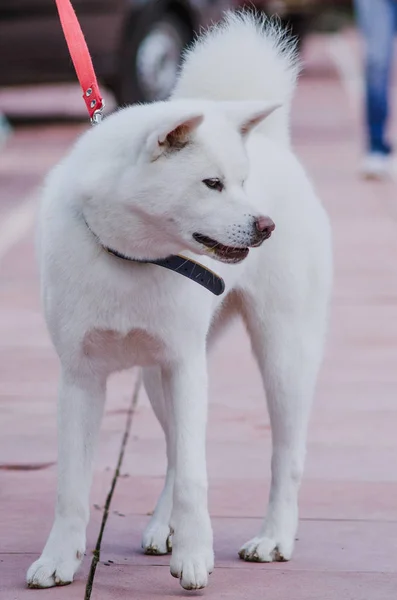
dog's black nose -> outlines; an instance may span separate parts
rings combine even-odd
[[[263,238],[269,237],[275,228],[275,225],[273,221],[268,217],[264,216],[261,216],[256,219],[255,223],[256,231],[262,235],[259,237],[265,237]]]

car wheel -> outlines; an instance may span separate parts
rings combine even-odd
[[[297,45],[298,51],[301,51],[307,34],[310,28],[309,26],[310,20],[309,16],[303,15],[294,15],[287,19],[286,18],[286,23],[287,27],[290,31],[292,36],[296,37],[297,41]]]
[[[130,27],[122,52],[120,73],[119,80],[115,87],[115,95],[119,104],[128,104],[141,101],[146,102],[166,99],[170,94],[176,81],[179,66],[183,49],[193,38],[188,26],[179,17],[172,15],[166,15],[149,21],[144,24],[138,22]]]

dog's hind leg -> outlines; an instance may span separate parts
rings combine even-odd
[[[172,418],[167,412],[163,390],[160,367],[143,368],[143,379],[145,388],[155,414],[164,432],[166,440],[168,465],[164,487],[158,501],[152,517],[144,532],[142,540],[142,547],[145,553],[158,555],[165,554],[171,551],[171,539],[170,524],[173,502],[173,495],[175,472],[175,467],[174,452],[172,434]]]
[[[271,488],[266,516],[258,535],[246,543],[239,552],[241,558],[248,561],[266,562],[287,560],[291,559],[298,523],[298,493],[304,465],[308,421],[317,374],[322,354],[325,325],[325,311],[280,308],[277,304],[284,305],[280,297],[277,302],[267,306],[255,305],[255,301],[247,302],[246,319],[254,353],[258,361],[265,387],[272,432]],[[321,298],[317,301],[321,304]]]
[[[92,475],[93,456],[98,435],[105,399],[106,382],[91,372],[86,376],[80,374],[77,378],[63,372],[61,379],[58,408],[58,491],[54,523],[41,557],[30,566],[27,575],[27,584],[33,588],[43,588],[70,583],[84,556],[86,540],[86,528],[89,517],[89,497]]]

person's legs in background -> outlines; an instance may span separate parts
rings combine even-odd
[[[10,135],[11,131],[11,128],[7,120],[4,115],[0,112],[0,151],[1,151]]]
[[[364,36],[366,61],[365,72],[366,96],[366,124],[368,144],[367,153],[363,167],[363,174],[368,177],[382,177],[388,174],[390,167],[390,156],[392,149],[387,140],[386,131],[389,113],[390,91],[390,84],[393,54],[394,39],[397,23],[397,0],[355,0],[355,7],[359,25]]]

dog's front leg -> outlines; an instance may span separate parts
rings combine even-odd
[[[58,481],[57,502],[53,526],[41,557],[28,569],[27,580],[29,587],[42,588],[70,583],[84,556],[85,548],[86,527],[89,519],[89,497],[92,475],[92,460],[105,400],[105,381],[99,381],[92,375],[88,377],[77,377],[64,373],[61,379],[58,408]]]
[[[211,524],[208,511],[207,494],[208,486],[206,464],[207,383],[207,370],[204,344],[200,352],[186,355],[176,364],[163,370],[163,385],[167,401],[172,408],[175,437],[175,456],[176,462],[173,507],[171,526],[173,532],[173,548],[171,560],[171,574],[179,579],[183,589],[199,589],[207,586],[208,574],[212,572],[214,559]]]

